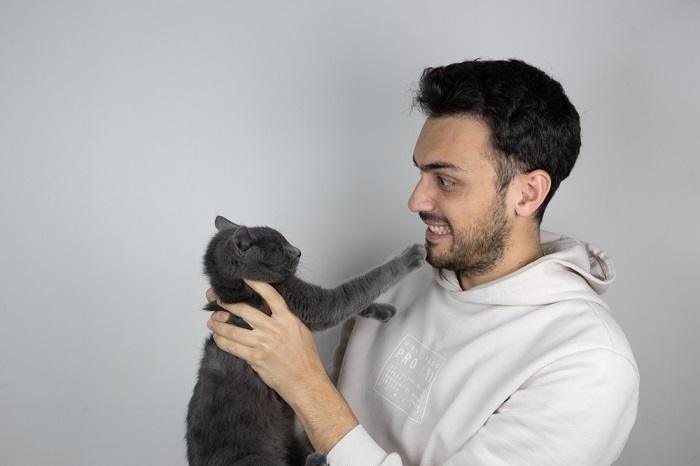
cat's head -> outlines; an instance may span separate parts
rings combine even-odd
[[[224,281],[241,278],[253,279],[270,283],[275,283],[285,280],[294,274],[301,255],[301,251],[289,243],[282,234],[270,227],[249,227],[236,225],[223,217],[217,216],[215,223],[218,232],[211,240],[204,259],[205,271],[211,278]]]

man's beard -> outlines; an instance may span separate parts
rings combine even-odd
[[[452,229],[453,241],[450,251],[443,254],[437,255],[433,246],[427,242],[427,262],[434,267],[455,271],[458,275],[477,276],[488,272],[495,267],[504,254],[510,234],[510,226],[505,211],[505,196],[497,193],[494,202],[482,221],[476,223],[472,226],[461,230]]]

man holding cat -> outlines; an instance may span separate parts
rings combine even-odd
[[[590,244],[539,229],[544,211],[557,188],[573,169],[580,147],[579,116],[558,82],[523,61],[474,61],[425,69],[415,101],[428,116],[415,145],[413,160],[421,175],[408,205],[426,224],[427,263],[379,299],[393,304],[399,312],[387,323],[358,318],[349,339],[336,389],[324,370],[311,335],[269,284],[249,283],[270,305],[272,317],[240,303],[224,307],[249,322],[253,331],[226,325],[227,317],[215,314],[209,323],[219,347],[243,359],[294,408],[316,450],[327,453],[331,466],[378,465],[610,464],[619,456],[636,418],[640,374],[628,343],[601,296],[615,277],[614,266],[605,253]]]

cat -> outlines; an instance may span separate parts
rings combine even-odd
[[[410,272],[420,267],[425,260],[425,248],[417,243],[385,263],[332,289],[326,289],[305,282],[295,276],[301,252],[273,228],[240,226],[218,215],[214,223],[218,231],[210,241],[203,259],[204,270],[216,294],[223,303],[246,302],[269,315],[269,309],[260,296],[243,282],[242,277],[271,283],[285,300],[289,308],[311,330],[320,330],[332,327],[358,314],[386,322],[397,312],[392,305],[372,302]],[[189,466],[287,466],[294,465],[319,466],[327,464],[325,454],[314,452],[306,436],[295,427],[294,412],[279,395],[265,384],[246,362],[218,348],[211,334],[205,342],[197,380],[188,408],[186,437]],[[245,328],[251,328],[243,319],[230,314],[229,323]],[[209,311],[223,309],[214,300],[203,308]]]

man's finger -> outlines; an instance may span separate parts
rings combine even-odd
[[[212,319],[209,327],[214,334],[218,335],[247,347],[255,347],[259,340],[253,335],[253,331],[248,329],[242,328],[237,326],[224,323]]]
[[[253,280],[243,279],[246,284],[251,287],[254,291],[260,295],[267,304],[273,314],[281,314],[289,311],[286,303],[284,299],[277,291],[274,287],[267,283]]]
[[[216,300],[217,298],[217,296],[214,291],[213,288],[209,288],[206,292],[206,298],[208,302],[211,302]]]

